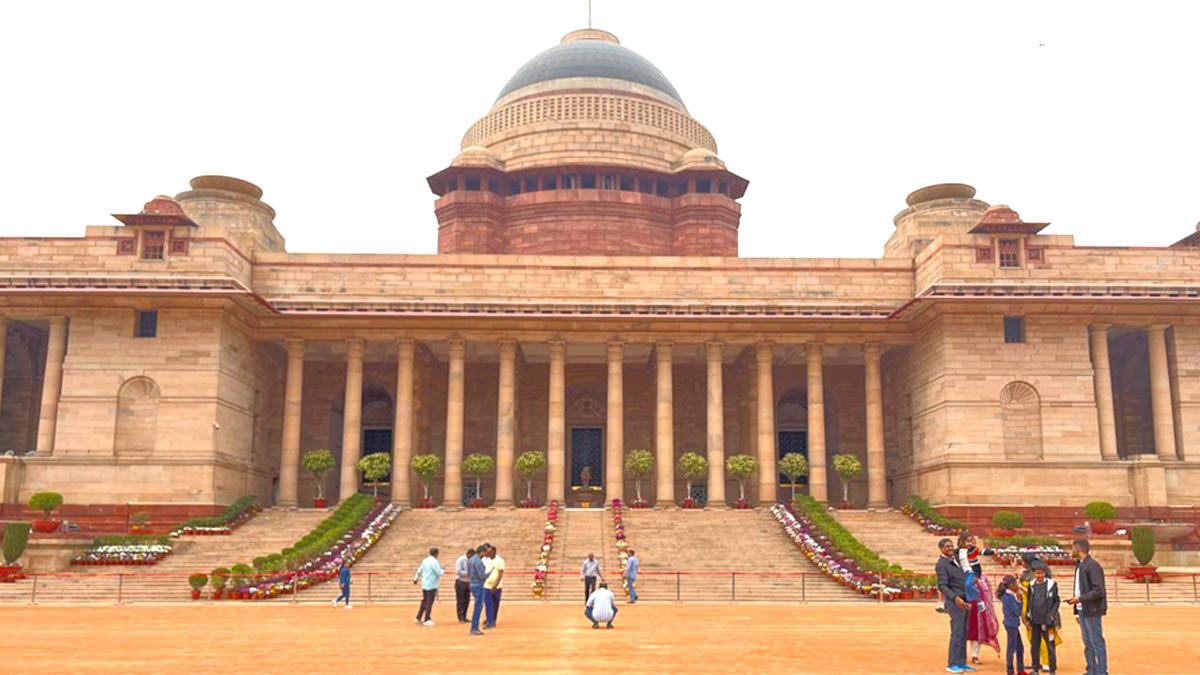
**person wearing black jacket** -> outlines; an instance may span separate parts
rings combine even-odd
[[[1056,672],[1056,652],[1053,632],[1060,624],[1059,614],[1060,598],[1056,582],[1048,577],[1042,568],[1034,568],[1034,580],[1030,587],[1026,614],[1031,630],[1031,640],[1032,672],[1039,672],[1041,668],[1041,650],[1038,646],[1045,639],[1049,667],[1052,674]]]
[[[951,631],[948,651],[947,672],[955,673],[974,672],[974,668],[967,664],[966,642],[968,609],[969,605],[964,598],[966,575],[955,558],[955,545],[951,539],[942,539],[938,544],[941,554],[935,566],[938,582],[938,587],[943,596],[945,611],[949,615]]]
[[[1107,603],[1103,569],[1099,563],[1090,557],[1090,542],[1082,539],[1074,542],[1074,553],[1078,560],[1075,573],[1075,586],[1074,597],[1067,601],[1073,608],[1080,626],[1084,645],[1085,660],[1087,665],[1086,675],[1107,675],[1107,660],[1106,647],[1102,627],[1102,618],[1107,612]]]

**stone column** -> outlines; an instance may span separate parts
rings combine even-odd
[[[566,342],[562,340],[549,341],[549,363],[547,469],[547,504],[551,501],[565,502],[565,380]]]
[[[822,345],[818,343],[811,343],[806,346],[807,385],[807,441],[809,465],[809,494],[819,502],[828,502],[825,436],[822,360]]]
[[[52,455],[54,450],[58,409],[61,395],[64,362],[67,338],[66,329],[66,317],[57,316],[49,318],[49,335],[38,427],[36,451],[38,455]]]
[[[760,505],[770,505],[776,501],[778,487],[776,464],[776,442],[773,383],[773,344],[766,342],[756,344],[757,458],[759,466],[758,473],[758,500]]]
[[[1176,453],[1172,402],[1165,336],[1166,325],[1154,325],[1146,329],[1149,356],[1151,397],[1152,401],[1153,425],[1156,454],[1160,460],[1174,460],[1178,458]]]
[[[607,343],[607,398],[606,447],[605,451],[606,463],[606,473],[605,477],[607,500],[623,499],[624,434],[623,429],[623,342],[613,340]]]
[[[282,430],[279,493],[278,505],[285,507],[296,507],[298,503],[298,484],[300,464],[300,442],[305,344],[302,339],[289,339],[285,341],[287,350],[287,364],[283,423]]]
[[[399,339],[397,343],[398,355],[397,396],[393,434],[392,465],[391,479],[392,485],[392,502],[408,507],[411,503],[410,463],[413,452],[415,341],[411,339]]]
[[[3,389],[6,346],[8,319],[6,316],[0,315],[0,393]],[[0,411],[2,411],[2,400],[0,400]]]
[[[880,361],[882,348],[877,344],[865,344],[864,348],[866,421],[867,442],[868,508],[884,509],[888,507],[887,490],[881,370]]]
[[[723,382],[723,343],[714,341],[706,344],[707,368],[707,449],[708,471],[708,506],[722,508],[727,507],[725,493],[725,456]]]
[[[339,501],[343,502],[359,491],[359,472],[356,464],[360,458],[362,433],[361,424],[363,369],[363,357],[366,343],[361,339],[348,339],[347,344],[347,370],[345,384],[341,464],[340,466]]]
[[[672,359],[673,345],[669,342],[659,342],[656,346],[656,385],[656,477],[657,481],[656,498],[656,506],[674,506],[674,468]]]
[[[512,506],[513,502],[514,451],[515,447],[515,376],[516,342],[512,340],[500,340],[498,344],[499,348],[499,383],[497,421],[496,476],[494,505],[504,507]]]
[[[1119,458],[1117,442],[1108,338],[1109,324],[1097,324],[1092,326],[1090,336],[1094,375],[1094,389],[1098,420],[1101,458],[1107,460],[1115,460]]]
[[[464,404],[465,340],[453,339],[449,341],[449,350],[447,415],[444,466],[443,506],[458,507],[462,505],[462,479]]]

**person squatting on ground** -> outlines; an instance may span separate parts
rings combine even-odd
[[[583,562],[581,568],[580,577],[585,586],[584,596],[586,604],[596,588],[597,578],[601,577],[600,570],[600,563],[596,561],[593,553],[589,553],[587,557]]]
[[[1046,638],[1049,670],[1052,674],[1056,672],[1056,647],[1052,633],[1056,631],[1061,624],[1059,616],[1060,599],[1056,582],[1047,576],[1044,569],[1036,568],[1034,572],[1034,580],[1030,587],[1026,618],[1030,624],[1032,636],[1031,643],[1031,657],[1033,671],[1038,672],[1041,668],[1041,650],[1036,647]]]
[[[339,578],[340,594],[331,602],[335,608],[340,600],[345,600],[345,609],[352,609],[350,598],[351,576],[350,568],[347,564],[345,560],[341,560],[340,566],[338,574]]]
[[[975,668],[967,664],[966,649],[967,611],[970,606],[964,597],[966,590],[965,573],[955,559],[955,543],[946,537],[938,542],[940,554],[935,566],[938,588],[942,595],[945,611],[950,617],[950,636],[946,671],[952,673],[975,672]]]
[[[1021,590],[1016,577],[1009,575],[1002,580],[997,590],[997,599],[1001,601],[1003,612],[1003,623],[1006,633],[1006,669],[1007,675],[1028,675],[1024,667],[1024,649],[1020,631],[1021,625],[1022,602],[1020,596]]]
[[[489,555],[488,576],[485,582],[486,598],[486,621],[485,628],[490,629],[495,628],[502,596],[505,562],[503,558],[498,555],[496,547],[489,545]]]
[[[1107,675],[1107,651],[1102,626],[1102,617],[1107,613],[1107,603],[1103,568],[1090,554],[1090,544],[1087,540],[1079,539],[1072,544],[1077,560],[1075,575],[1074,597],[1067,601],[1072,606],[1081,629],[1084,646],[1084,652],[1087,669],[1085,675]]]
[[[476,555],[468,560],[468,574],[469,586],[474,604],[472,614],[470,634],[476,636],[484,635],[479,626],[481,614],[484,608],[486,591],[484,585],[488,575],[484,561],[484,556],[489,547],[485,544],[479,546],[476,550]]]
[[[420,563],[413,580],[414,585],[420,583],[422,591],[422,600],[415,619],[416,623],[431,627],[435,625],[431,617],[432,606],[436,600],[440,579],[445,572],[438,560],[438,548],[431,548],[427,557]]]
[[[957,551],[957,559],[966,576],[965,584],[966,588],[965,598],[970,605],[968,616],[967,641],[972,663],[977,665],[981,663],[979,656],[982,645],[987,644],[1000,653],[999,636],[999,626],[992,600],[992,591],[989,583],[982,570],[981,557],[995,553],[992,549],[978,549],[976,538],[968,532],[963,532],[958,536]]]
[[[599,622],[606,622],[606,629],[612,629],[614,620],[618,610],[615,604],[614,594],[608,588],[607,583],[601,582],[598,589],[593,592],[586,601],[585,615],[592,623],[593,629],[599,629]]]
[[[474,549],[468,549],[465,554],[459,557],[455,563],[455,587],[457,619],[459,623],[468,623],[467,613],[470,602],[470,584],[468,570],[468,561],[477,554]]]

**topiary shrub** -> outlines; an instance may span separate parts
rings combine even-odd
[[[1024,526],[1024,517],[1019,513],[1013,511],[1001,510],[995,512],[993,516],[993,524],[998,528],[1004,530],[1015,530]]]
[[[208,582],[208,576],[201,573],[188,575],[188,583],[192,590],[197,591],[201,590]]]
[[[537,474],[544,470],[547,464],[547,459],[545,454],[539,451],[526,451],[517,457],[515,465],[517,470],[526,481],[527,491],[526,501],[532,503],[532,483]]]
[[[791,495],[792,501],[795,501],[796,495],[796,484],[800,477],[807,475],[809,470],[807,461],[804,455],[800,453],[791,452],[786,454],[779,460],[778,467],[779,471],[788,479],[791,486]]]
[[[1111,503],[1104,501],[1095,501],[1088,503],[1085,507],[1085,514],[1089,520],[1104,521],[1110,521],[1116,518],[1116,508]]]
[[[10,566],[14,565],[24,552],[28,542],[31,526],[29,522],[10,522],[4,527],[3,557],[6,565]]]
[[[61,494],[54,492],[41,492],[32,494],[27,503],[29,507],[43,512],[48,519],[53,510],[62,505],[64,500]]]
[[[841,481],[843,489],[843,507],[849,507],[849,486],[851,481],[863,472],[863,466],[860,460],[854,454],[838,454],[833,456],[833,463],[835,471],[838,475]]]
[[[678,460],[678,467],[686,482],[686,493],[685,502],[689,505],[693,503],[691,498],[693,481],[706,475],[708,468],[708,463],[706,458],[698,453],[689,451],[681,455]]]
[[[369,453],[358,461],[357,466],[373,489],[373,497],[378,497],[378,484],[390,474],[392,466],[390,453],[385,452]]]
[[[318,492],[317,499],[324,499],[323,490],[324,482],[324,476],[335,467],[335,461],[333,455],[328,449],[317,449],[306,452],[302,457],[301,463],[304,468],[314,475],[317,484]]]
[[[1146,527],[1135,527],[1131,529],[1132,551],[1140,566],[1145,566],[1149,565],[1155,554],[1155,538],[1153,529]]]
[[[437,455],[429,454],[414,455],[410,461],[410,467],[421,483],[423,488],[424,500],[428,502],[430,498],[429,491],[430,485],[436,476],[440,468],[441,460]]]
[[[248,565],[244,563],[237,563],[232,566],[231,570],[233,574],[232,579],[232,585],[236,588],[244,586],[249,584],[254,570]]]
[[[746,498],[745,493],[746,480],[758,469],[758,462],[753,456],[746,454],[736,454],[727,458],[726,463],[726,469],[727,473],[737,479],[739,484],[739,502],[745,502]]]
[[[483,496],[481,486],[481,481],[482,477],[495,471],[495,461],[492,456],[482,453],[472,453],[465,458],[462,464],[462,470],[463,474],[470,477],[474,477],[476,488],[475,492],[476,496],[476,500],[482,500]]]
[[[211,584],[215,592],[220,593],[224,588],[231,575],[231,569],[223,567],[218,567],[211,571]]]
[[[650,451],[643,449],[632,449],[626,454],[624,466],[626,471],[635,481],[636,500],[640,503],[644,501],[641,492],[641,480],[653,472],[655,461],[654,455]]]

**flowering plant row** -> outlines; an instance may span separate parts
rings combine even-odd
[[[1012,566],[1019,565],[1026,554],[1031,554],[1042,561],[1052,565],[1074,565],[1074,560],[1070,552],[1057,545],[1047,546],[1021,546],[1011,545],[1006,547],[994,549],[994,557],[996,561],[1005,566]]]
[[[934,509],[924,500],[918,496],[912,495],[906,504],[901,507],[901,511],[929,532],[940,535],[955,535],[967,528],[961,521],[946,518]]]
[[[543,530],[543,539],[539,554],[539,560],[534,569],[534,577],[531,586],[532,593],[536,597],[541,597],[544,593],[548,570],[549,559],[552,551],[555,534],[557,527],[559,505],[556,500],[552,500],[549,504],[547,512],[547,521]]]
[[[228,506],[218,516],[192,518],[173,529],[169,536],[176,537],[183,535],[228,535],[235,529],[261,510],[257,503],[257,495],[246,495]]]
[[[628,583],[625,577],[625,573],[628,557],[628,543],[623,521],[622,499],[613,499],[611,503],[611,507],[614,526],[614,536],[616,544],[617,553],[622,581],[622,587],[627,597],[629,597],[629,592]],[[640,508],[635,505],[634,508]]]
[[[172,548],[166,536],[103,536],[95,538],[91,546],[72,562],[77,565],[148,565],[155,564],[171,552]]]

